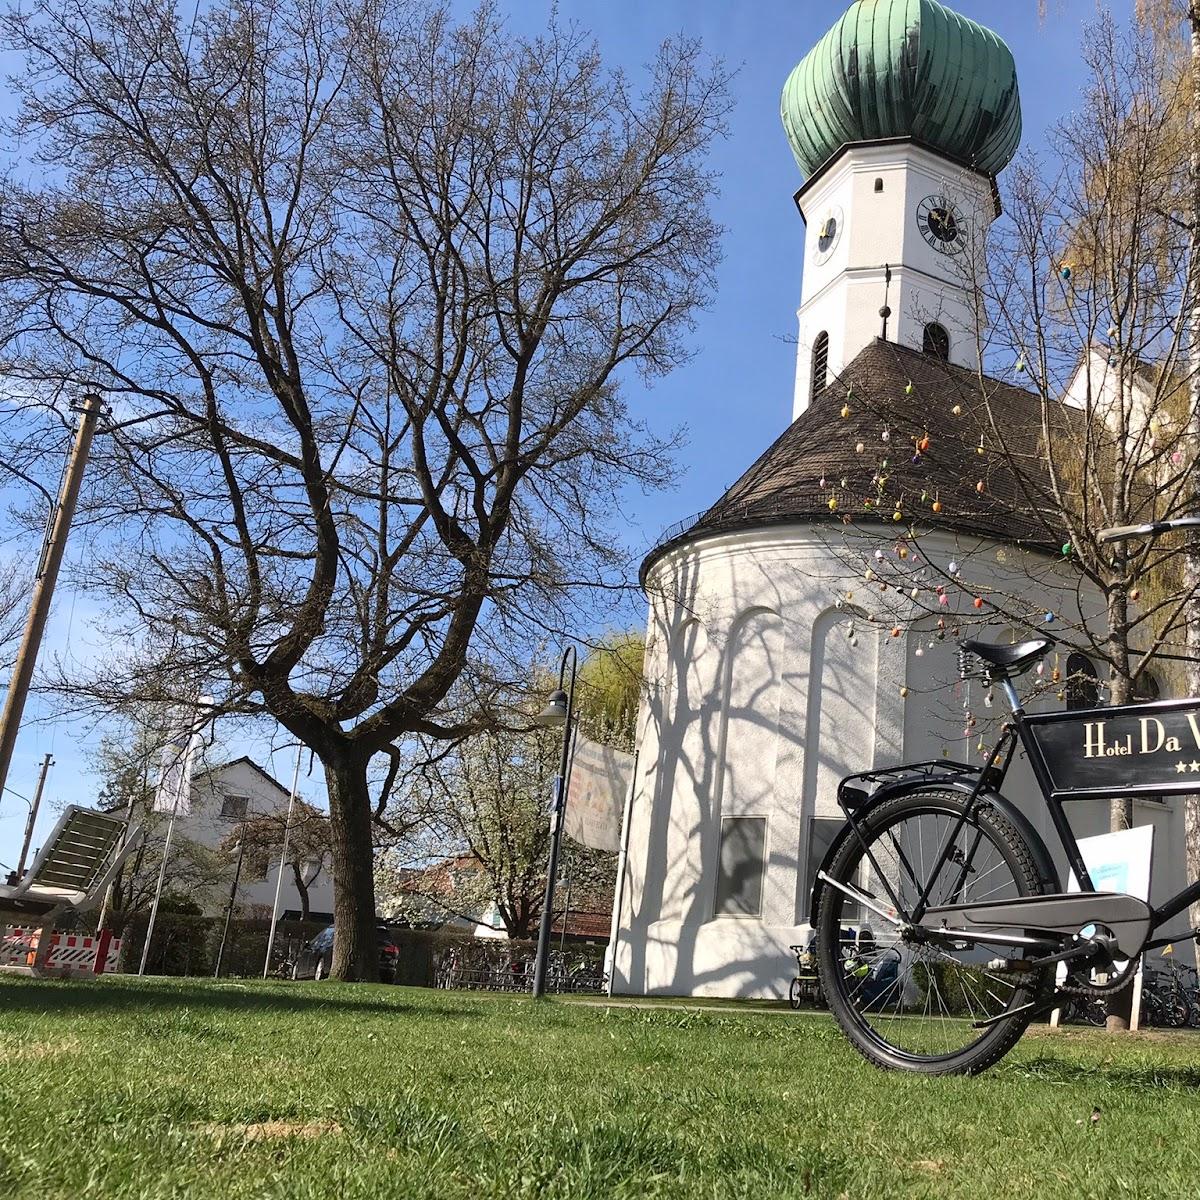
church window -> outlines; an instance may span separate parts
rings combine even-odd
[[[815,398],[825,387],[827,382],[828,368],[829,334],[823,330],[817,337],[814,345],[812,357],[812,373],[810,397]]]
[[[766,817],[730,817],[722,820],[715,912],[719,916],[761,916],[765,867]]]
[[[1095,666],[1088,656],[1078,652],[1069,654],[1066,660],[1065,685],[1066,706],[1068,710],[1094,708],[1100,704],[1099,687]]]
[[[845,823],[841,818],[812,817],[809,821],[809,834],[807,848],[807,882],[804,895],[811,895],[813,888],[817,881],[817,873],[823,860],[835,837]]]
[[[923,352],[944,361],[949,361],[950,341],[948,332],[940,323],[932,322],[925,325],[923,336]]]
[[[884,190],[884,182],[882,177],[876,177],[874,184],[874,189],[875,193],[882,193]]]

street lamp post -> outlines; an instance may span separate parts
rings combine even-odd
[[[48,769],[55,764],[50,753],[44,756],[32,801],[25,801],[30,806],[17,865],[14,871],[10,873],[10,884],[14,886],[19,884],[24,875],[26,863],[31,845]]]
[[[223,961],[243,863],[246,840],[246,829],[247,817],[243,816],[240,831],[236,864],[225,914],[223,931],[217,954],[214,972],[214,978],[220,978]]]
[[[538,718],[538,723],[549,726],[562,724],[563,730],[559,768],[554,785],[550,849],[545,892],[540,920],[532,994],[535,999],[544,996],[546,971],[551,935],[552,913],[562,834],[569,760],[577,661],[576,648],[571,644],[564,652],[559,668],[558,685]],[[570,663],[569,685],[564,689],[568,659]]]

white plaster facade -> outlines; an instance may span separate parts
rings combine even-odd
[[[814,352],[820,334],[828,334],[828,379],[833,379],[863,348],[881,334],[880,310],[885,298],[885,266],[891,266],[889,339],[920,350],[926,323],[937,322],[950,334],[950,362],[971,368],[978,363],[976,288],[984,238],[997,213],[992,180],[911,142],[850,144],[799,192],[798,202],[807,226],[801,304],[798,313],[798,341],[793,420],[806,410],[812,397]],[[951,201],[964,237],[957,254],[943,253],[929,246],[917,222],[922,199],[940,195]],[[820,234],[831,215],[837,225],[836,243],[822,251]]]
[[[784,998],[795,962],[788,946],[806,937],[816,818],[840,818],[835,789],[843,774],[938,756],[978,760],[977,738],[991,739],[1003,702],[986,712],[978,682],[973,698],[957,680],[954,637],[937,640],[932,617],[895,639],[885,627],[834,605],[846,585],[846,568],[831,546],[839,527],[798,524],[712,536],[670,549],[651,566],[646,582],[651,598],[646,661],[648,692],[639,716],[639,773],[630,799],[628,854],[613,972],[615,993]],[[722,820],[738,815],[767,819],[760,912],[735,916],[717,916],[716,896]],[[964,544],[945,532],[923,536],[922,553],[947,560],[971,556],[973,582],[1003,591],[1029,586],[1028,573],[995,543]],[[1137,802],[1136,822],[1155,824],[1157,846],[1151,899],[1160,900],[1183,885],[1181,800]],[[1050,820],[1026,764],[1018,758],[1004,788],[1053,848]],[[1108,830],[1108,802],[1087,801],[1074,804],[1070,814],[1078,837]],[[1052,563],[1047,567],[1046,604],[1073,619],[1072,584],[1055,589]],[[964,737],[964,703],[978,714],[978,727]],[[969,613],[970,597],[964,592],[953,601]]]
[[[199,772],[192,783],[190,812],[177,818],[175,835],[215,850],[237,831],[242,811],[251,817],[271,814],[286,816],[289,791],[250,759],[245,757]],[[247,916],[270,917],[280,867],[277,856],[264,875],[256,877],[245,861],[238,886],[237,906]],[[311,912],[327,914],[333,912],[333,885],[330,861],[326,858],[308,863],[304,871]],[[224,912],[235,865],[231,854],[226,879],[194,897],[207,915]],[[279,911],[300,911],[300,899],[291,866],[285,866]]]

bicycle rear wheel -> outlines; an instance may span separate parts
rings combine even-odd
[[[947,938],[907,934],[828,883],[823,887],[816,924],[820,973],[831,1010],[854,1046],[874,1065],[926,1074],[975,1074],[996,1062],[1016,1043],[1032,1016],[1018,1010],[1051,985],[1050,968],[1012,972],[992,967],[992,960],[1021,958],[1025,952],[1005,944],[953,942]],[[829,875],[887,908],[893,907],[883,875],[900,905],[901,923],[927,888],[930,905],[1004,900],[1039,894],[1041,887],[1032,855],[1018,831],[993,807],[982,803],[955,834],[948,859],[934,875],[937,854],[965,809],[966,797],[962,793],[933,789],[884,802],[862,821],[870,857],[856,836],[846,839],[832,861]]]

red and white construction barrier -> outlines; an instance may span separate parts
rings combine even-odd
[[[46,970],[85,974],[96,974],[117,970],[121,941],[104,932],[98,937],[73,934],[53,933],[49,958],[46,964]],[[41,930],[9,926],[0,933],[0,968],[32,968],[39,944]]]

